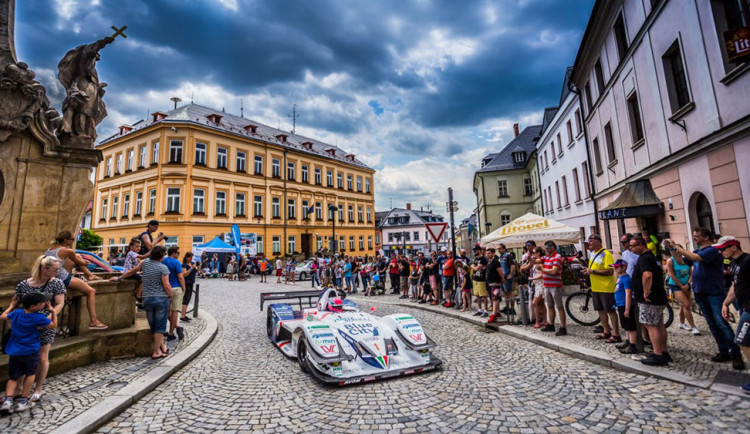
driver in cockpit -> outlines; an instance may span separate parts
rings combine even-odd
[[[343,311],[343,302],[341,298],[337,297],[333,297],[328,300],[328,303],[327,310],[331,312],[339,312],[339,313]]]

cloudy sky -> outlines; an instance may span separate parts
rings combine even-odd
[[[594,0],[367,0],[20,0],[16,6],[16,47],[19,60],[27,62],[47,88],[52,103],[59,108],[64,92],[55,76],[57,63],[69,48],[112,34],[111,25],[128,25],[127,37],[104,49],[98,67],[100,79],[109,84],[105,100],[110,115],[99,127],[99,135],[106,138],[122,123],[131,124],[153,111],[172,109],[172,95],[196,103],[238,114],[243,99],[245,117],[290,131],[292,106],[298,105],[297,133],[338,145],[377,170],[375,185],[376,209],[383,210],[409,202],[444,213],[448,187],[452,186],[459,204],[458,219],[468,216],[477,204],[472,189],[473,173],[485,153],[498,151],[512,139],[512,123],[519,122],[522,128],[540,122],[543,108],[558,103],[565,68],[573,63]]]

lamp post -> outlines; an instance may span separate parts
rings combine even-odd
[[[331,214],[332,220],[332,246],[333,246],[332,250],[334,255],[336,254],[336,250],[337,244],[335,229],[336,213],[338,211],[338,207],[337,206],[333,204],[329,204],[328,209]]]

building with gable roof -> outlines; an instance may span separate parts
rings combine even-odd
[[[335,251],[355,255],[374,254],[374,171],[354,155],[327,143],[273,128],[245,118],[191,103],[165,113],[155,111],[150,118],[131,125],[121,125],[117,133],[101,141],[97,148],[102,151],[105,160],[96,168],[93,229],[104,238],[105,247],[121,248],[141,232],[149,220],[156,219],[161,223],[159,230],[168,235],[167,244],[180,246],[183,253],[223,233],[230,232],[231,224],[238,223],[241,233],[256,233],[258,252],[268,256],[301,253],[307,255],[324,248],[331,249],[333,219],[339,244]],[[331,204],[338,209],[335,213],[328,211]]]
[[[514,124],[514,139],[499,152],[489,154],[483,158],[481,166],[475,173],[473,183],[473,190],[477,198],[477,229],[482,236],[529,212],[541,215],[542,207],[540,196],[541,191],[537,166],[536,145],[543,125],[529,126],[519,133],[518,124]]]
[[[429,211],[412,209],[411,204],[407,203],[405,208],[394,208],[390,210],[381,222],[382,238],[382,248],[386,255],[393,253],[404,253],[411,254],[450,247],[450,228],[446,228],[439,243],[435,243],[425,227],[425,223],[435,223],[444,221],[444,217]]]

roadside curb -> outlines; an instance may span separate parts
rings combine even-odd
[[[206,310],[202,310],[200,314],[206,322],[206,328],[185,348],[157,364],[148,372],[126,386],[113,395],[104,399],[53,430],[51,434],[65,434],[76,433],[87,434],[94,431],[118,415],[169,378],[200,354],[214,339],[218,331],[218,324],[213,316],[209,314]]]
[[[505,325],[501,326],[497,325],[490,328],[506,335],[545,347],[552,350],[577,358],[622,371],[657,378],[703,389],[720,392],[737,396],[748,399],[738,388],[722,384],[716,384],[711,380],[703,380],[690,376],[659,367],[650,367],[646,369],[640,361],[623,357],[616,357],[606,353],[570,343],[558,338],[552,337],[541,338],[534,332],[517,327]],[[473,325],[485,327],[486,321],[469,317],[450,311],[436,309],[414,303],[405,303],[385,301],[373,299],[373,302],[413,308],[419,310],[435,313],[463,321]]]

